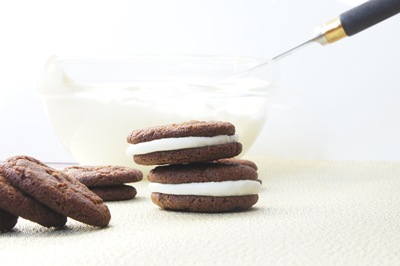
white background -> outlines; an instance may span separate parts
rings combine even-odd
[[[342,2],[331,0],[139,0],[70,0],[66,1],[44,0],[0,1],[0,161],[11,155],[26,154],[45,161],[73,162],[73,158],[59,142],[50,125],[40,99],[35,91],[41,64],[51,54],[65,55],[103,53],[126,53],[135,54],[148,53],[209,54],[269,58],[308,39],[312,35],[314,28],[332,19],[351,6]],[[357,35],[326,47],[321,47],[317,44],[306,48],[282,60],[280,66],[281,93],[274,99],[275,105],[271,110],[265,127],[250,154],[290,158],[305,158],[339,160],[400,160],[400,14]]]

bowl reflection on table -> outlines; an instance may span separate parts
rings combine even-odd
[[[124,153],[127,147],[126,138],[132,130],[153,126],[175,123],[192,120],[213,120],[228,121],[234,124],[245,151],[250,148],[262,128],[265,121],[271,96],[275,90],[275,63],[270,63],[240,75],[236,74],[265,62],[259,59],[211,56],[145,55],[136,56],[102,57],[83,57],[69,58],[53,57],[48,60],[42,74],[39,90],[44,100],[50,120],[58,137],[78,163],[85,165],[119,165],[134,166],[132,159]]]

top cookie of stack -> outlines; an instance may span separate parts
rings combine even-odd
[[[224,122],[214,121],[210,122],[198,121],[191,121],[182,123],[148,128],[134,131],[128,136],[127,140],[130,144],[126,152],[129,155],[133,156],[133,160],[138,164],[143,165],[154,165],[175,164],[194,163],[211,161],[226,158],[230,158],[239,155],[242,150],[242,144],[238,142],[238,137],[235,133],[235,129],[234,125],[228,122]]]

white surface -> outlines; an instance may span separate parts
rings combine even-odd
[[[134,185],[138,191],[137,198],[131,201],[108,203],[112,216],[110,227],[101,230],[69,220],[65,229],[59,230],[45,229],[36,224],[21,219],[13,232],[0,234],[1,265],[189,265],[364,265],[400,265],[400,255],[399,207],[400,203],[400,163],[378,162],[341,162],[256,159],[264,188],[260,195],[260,200],[250,212],[223,214],[199,214],[162,211],[150,201],[145,180]]]
[[[1,1],[0,6],[0,27],[2,34],[0,50],[0,160],[16,154],[29,154],[45,161],[74,161],[58,141],[50,126],[39,98],[34,91],[42,60],[52,54],[134,53],[217,54],[269,58],[307,39],[315,27],[330,20],[350,7],[339,1],[255,0],[213,1],[177,0],[167,1],[157,0],[79,1],[21,0],[17,1]],[[269,118],[260,138],[250,153],[270,156],[331,159],[386,160],[400,160],[400,125],[398,117],[400,110],[400,76],[397,72],[400,67],[400,39],[399,34],[400,16],[396,16],[360,34],[327,47],[311,46],[281,61],[282,94],[276,98],[276,106],[271,110]]]

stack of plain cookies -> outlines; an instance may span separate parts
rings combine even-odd
[[[142,172],[133,168],[118,166],[71,166],[61,170],[55,169],[34,158],[27,156],[14,156],[4,161],[0,166],[0,231],[12,229],[16,224],[19,217],[32,221],[46,227],[61,227],[65,225],[68,217],[87,224],[100,227],[106,227],[109,223],[111,216],[110,211],[103,201],[116,201],[133,199],[138,191],[128,183],[139,182],[143,177]]]
[[[129,144],[126,153],[133,157],[134,162],[141,165],[157,165],[148,173],[149,187],[152,201],[161,208],[170,210],[200,212],[224,212],[246,210],[253,206],[258,200],[258,193],[263,189],[257,173],[257,167],[253,162],[246,160],[232,159],[241,153],[242,145],[238,140],[234,125],[228,122],[212,121],[208,122],[200,121],[190,121],[182,123],[148,128],[133,131],[127,138]]]
[[[106,227],[109,223],[111,216],[109,209],[104,203],[102,199],[80,182],[61,171],[48,166],[37,159],[27,156],[16,156],[7,159],[0,164],[0,230],[11,230],[15,225],[19,217],[32,221],[46,227],[61,227],[65,225],[68,217],[86,224],[101,227]]]
[[[142,171],[128,167],[107,165],[108,166],[72,166],[64,168],[63,172],[79,181],[88,187],[93,192],[99,196],[104,201],[119,201],[134,199],[138,191],[130,183],[141,181],[143,177]]]

